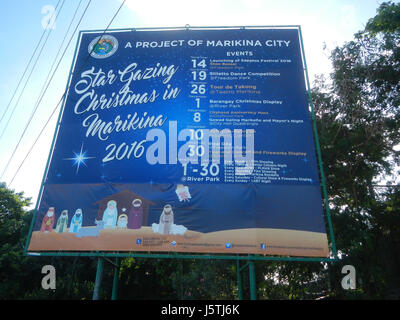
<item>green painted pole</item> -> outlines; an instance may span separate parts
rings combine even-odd
[[[102,257],[98,257],[97,269],[96,274],[95,284],[93,294],[93,300],[99,300],[99,293],[101,285],[103,269],[104,264],[104,260]]]
[[[303,39],[301,29],[299,25],[299,34],[302,54],[304,63],[304,67],[306,79],[307,90],[308,98],[311,109],[312,123],[314,132],[315,142],[316,147],[319,166],[320,168],[321,184],[325,201],[325,208],[330,236],[331,240],[331,245],[334,258],[337,259],[337,251],[335,242],[333,229],[330,212],[329,203],[329,199],[327,191],[321,152],[316,121],[315,111],[312,99],[310,83],[309,79],[307,66],[304,49]]]
[[[250,300],[257,300],[256,288],[255,271],[254,261],[249,261],[248,265],[249,267],[249,273],[250,291]]]
[[[112,291],[112,295],[111,300],[117,300],[118,296],[118,287],[119,269],[119,261],[118,256],[115,261],[114,271],[113,286]]]
[[[238,292],[238,298],[239,300],[243,300],[243,288],[241,275],[240,264],[240,260],[235,261],[237,262],[236,266],[237,272]]]

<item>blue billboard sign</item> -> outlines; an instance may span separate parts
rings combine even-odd
[[[118,31],[81,33],[78,49],[44,181],[29,247],[33,251],[171,251],[184,252],[277,254],[282,255],[327,257],[329,253],[322,206],[320,186],[298,29],[294,28],[260,29],[227,29]]]

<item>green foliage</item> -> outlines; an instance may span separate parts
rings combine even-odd
[[[237,296],[233,290],[236,285],[236,270],[233,266],[232,260],[228,262],[221,260],[182,260],[176,262],[179,266],[176,271],[171,274],[172,283],[179,299],[207,299],[218,300],[223,299],[228,300],[233,299]]]
[[[382,32],[387,34],[396,32],[400,31],[400,27],[399,23],[400,19],[400,14],[399,5],[394,3],[392,1],[386,2],[381,4],[377,11],[377,15],[369,20],[366,26],[366,30],[375,34]]]
[[[23,193],[16,193],[12,190],[8,189],[3,182],[0,186],[0,273],[2,276],[0,283],[0,299],[90,299],[93,291],[93,270],[95,270],[95,262],[88,259],[71,260],[70,258],[64,257],[43,257],[39,258],[35,257],[24,256],[23,252],[33,213],[32,211],[26,211],[25,208],[29,206],[30,200],[24,197]],[[44,275],[41,272],[43,266],[48,264],[53,265],[56,269],[57,275],[56,290],[44,290],[41,286],[41,282]]]
[[[23,250],[25,237],[28,232],[28,222],[31,217],[31,213],[26,212],[23,208],[29,205],[29,199],[25,199],[22,193],[17,193],[7,188],[3,182],[0,186],[0,273],[6,278],[0,282],[0,297],[18,297],[23,287],[27,268],[26,260],[21,258],[21,254]]]
[[[171,275],[177,270],[176,261],[167,259],[155,259],[133,258],[126,258],[121,261],[119,284],[119,295],[121,299],[149,300],[162,299],[177,299],[176,289],[174,293],[174,290],[171,281]]]
[[[313,91],[313,98],[316,108],[317,122],[326,174],[337,245],[342,257],[341,262],[329,266],[330,295],[337,298],[399,298],[399,281],[394,270],[400,269],[398,231],[400,209],[398,200],[399,188],[382,188],[377,184],[390,184],[397,175],[395,166],[400,162],[399,152],[393,148],[400,142],[400,49],[398,45],[400,38],[400,5],[389,2],[378,7],[377,16],[369,20],[365,30],[356,34],[355,39],[332,51],[331,58],[334,71],[328,81],[322,77],[316,81]],[[358,289],[352,292],[343,290],[340,284],[342,276],[341,267],[347,263],[356,267]]]

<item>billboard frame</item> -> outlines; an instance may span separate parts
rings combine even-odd
[[[273,25],[251,26],[203,26],[199,27],[187,25],[182,27],[128,28],[112,29],[106,30],[102,29],[96,30],[81,30],[78,35],[73,58],[57,122],[49,153],[38,195],[23,253],[26,256],[72,256],[76,257],[121,258],[133,257],[140,258],[154,258],[158,259],[162,258],[185,259],[207,259],[259,261],[292,261],[315,262],[333,262],[338,260],[337,251],[334,236],[329,206],[329,202],[318,135],[315,113],[313,104],[306,60],[303,41],[302,33],[300,25]],[[321,257],[279,256],[250,254],[246,255],[241,254],[233,255],[221,254],[217,255],[213,254],[186,254],[173,251],[167,253],[139,252],[122,252],[92,251],[73,252],[71,251],[50,251],[30,252],[28,249],[33,230],[35,220],[42,194],[48,172],[50,162],[61,123],[60,121],[65,107],[66,99],[68,95],[74,67],[76,63],[77,54],[83,33],[99,33],[128,32],[139,31],[143,32],[150,31],[185,30],[207,30],[242,29],[297,29],[298,31],[301,55],[309,108],[313,130],[314,143],[317,155],[320,177],[320,185],[323,192],[323,205],[327,223],[330,241],[331,253],[329,258]]]

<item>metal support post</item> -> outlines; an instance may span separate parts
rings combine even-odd
[[[104,260],[102,257],[98,257],[98,261],[97,266],[96,276],[93,294],[92,300],[99,300],[99,293],[101,285],[103,269],[104,264]]]
[[[118,296],[118,287],[119,269],[119,261],[118,256],[115,261],[114,270],[113,286],[112,291],[112,295],[111,299],[113,300],[117,300]]]
[[[253,300],[257,300],[256,289],[255,269],[254,263],[253,261],[249,261],[248,266],[249,264],[249,273],[250,291],[250,299]]]
[[[240,264],[240,260],[237,260],[237,264],[236,268],[237,272],[238,292],[238,298],[239,300],[243,300],[243,289],[241,273]]]

